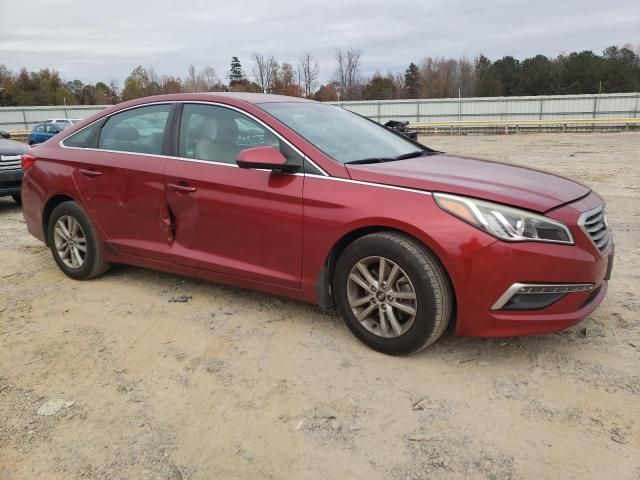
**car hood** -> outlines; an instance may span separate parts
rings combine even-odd
[[[442,154],[382,163],[359,165],[345,165],[352,179],[417,189],[471,196],[540,212],[544,212],[587,195],[590,191],[589,188],[564,177],[530,168],[465,157]]]
[[[20,155],[24,154],[28,150],[28,146],[22,143],[8,139],[4,139],[0,138],[0,155],[8,155],[6,156]]]

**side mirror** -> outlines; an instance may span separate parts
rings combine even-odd
[[[236,159],[236,163],[240,168],[257,169],[265,169],[286,172],[296,171],[301,166],[290,164],[285,156],[277,149],[271,146],[259,146],[245,149],[240,152]]]
[[[10,139],[11,137],[10,133],[4,131],[0,131],[0,137],[1,137],[5,139]]]

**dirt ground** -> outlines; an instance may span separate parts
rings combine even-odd
[[[484,340],[457,338],[448,333],[434,346],[412,357],[393,358],[368,350],[351,335],[338,317],[299,302],[132,267],[115,267],[104,278],[80,283],[64,277],[43,245],[27,234],[21,212],[10,199],[0,199],[0,480],[45,479],[379,479],[640,478],[640,158],[640,133],[564,134],[424,138],[425,143],[441,150],[540,167],[581,180],[606,198],[618,252],[608,298],[590,318],[564,333],[532,337]],[[37,414],[43,405],[53,399],[65,400],[52,415]],[[186,302],[172,302],[184,294]]]

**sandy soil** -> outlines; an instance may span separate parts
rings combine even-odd
[[[271,296],[130,267],[117,267],[101,279],[82,283],[67,279],[57,268],[45,247],[27,234],[20,210],[8,199],[0,199],[0,479],[273,479],[580,478],[640,479],[640,196],[640,134],[547,135],[470,137],[429,137],[424,141],[437,149],[541,167],[577,178],[599,191],[607,200],[618,249],[617,262],[608,298],[588,320],[561,334],[490,340],[455,338],[449,333],[434,347],[410,358],[392,358],[373,352],[356,341],[336,316],[323,313],[313,306]],[[52,398],[70,401],[51,416],[38,415],[38,410]],[[181,295],[193,297],[184,303],[170,301]]]

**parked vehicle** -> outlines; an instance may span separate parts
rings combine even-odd
[[[61,132],[70,125],[69,124],[51,123],[42,123],[34,126],[28,136],[28,143],[30,146],[33,145],[45,142],[45,141]]]
[[[412,130],[408,129],[409,122],[404,122],[392,120],[388,120],[384,125],[386,127],[391,130],[399,133],[413,140],[417,140],[417,132]]]
[[[57,118],[55,119],[51,119],[45,120],[41,123],[54,123],[71,125],[79,122],[83,120],[79,119],[75,119],[61,118]]]
[[[11,136],[8,132],[0,131],[0,197],[5,196],[11,196],[19,204],[21,204],[21,185],[23,174],[21,167],[21,155],[27,151],[27,146],[22,143],[10,140]]]
[[[171,95],[143,98],[111,107],[64,132],[58,139],[33,148],[23,156],[23,210],[29,232],[48,245],[60,269],[71,278],[83,280],[101,276],[113,262],[173,272],[286,296],[338,309],[352,332],[371,348],[390,354],[412,353],[434,342],[454,320],[457,335],[488,337],[522,335],[563,330],[590,314],[603,301],[611,272],[614,248],[601,197],[585,186],[556,175],[522,167],[440,153],[352,113],[334,106],[288,97],[244,93]],[[243,127],[260,145],[243,145],[240,123]]]

